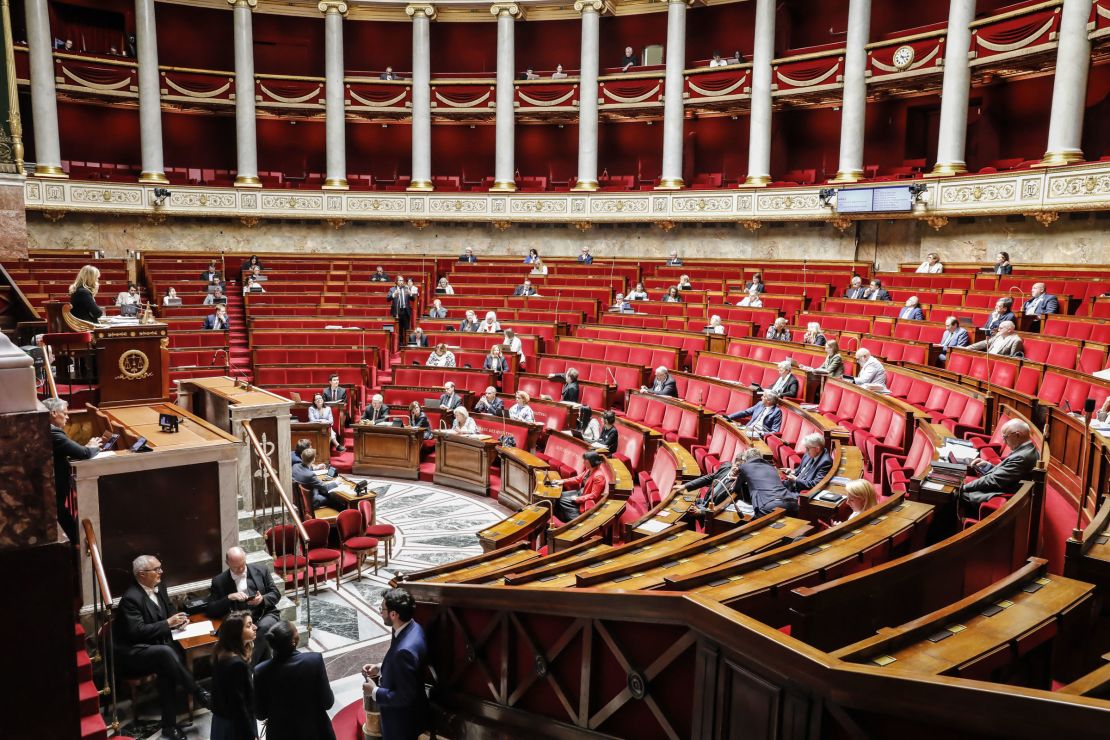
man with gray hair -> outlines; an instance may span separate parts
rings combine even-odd
[[[785,471],[785,485],[789,490],[797,492],[811,490],[828,474],[832,467],[832,458],[826,447],[823,435],[819,433],[812,433],[802,438],[801,443],[806,453],[793,471]]]
[[[780,398],[775,392],[768,390],[763,393],[761,400],[752,406],[729,414],[726,418],[732,421],[749,420],[745,428],[751,435],[761,437],[766,434],[778,433],[781,427],[782,419],[782,411],[779,407]]]
[[[791,335],[788,326],[787,319],[780,317],[775,319],[774,323],[768,329],[765,335],[765,339],[776,341],[780,341],[787,342],[791,341]]]
[[[1023,356],[1023,341],[1016,331],[1015,322],[1007,320],[999,323],[996,332],[988,339],[982,340],[968,346],[970,350],[985,351],[989,354],[994,354],[1004,356]]]
[[[208,692],[199,687],[183,662],[183,653],[173,638],[173,631],[183,628],[190,620],[184,612],[175,612],[162,579],[163,567],[156,555],[140,555],[132,563],[134,581],[121,598],[112,624],[117,672],[123,678],[138,678],[152,673],[156,675],[161,711],[162,737],[174,740],[183,740],[186,736],[182,728],[176,724],[176,690],[183,686],[204,708],[211,708],[211,698]]]
[[[730,498],[735,498],[738,491],[737,484],[739,471],[745,449],[738,446],[731,461],[723,462],[715,471],[683,483],[679,482],[674,485],[672,491],[679,494],[704,488],[687,511],[690,515],[700,520],[715,508],[727,503]],[[751,516],[750,507],[742,514]]]
[[[782,508],[791,513],[797,512],[797,493],[790,490],[785,486],[778,472],[772,464],[763,459],[762,454],[752,447],[744,452],[738,476],[739,480],[741,499],[751,504],[754,516],[761,517],[778,508]]]
[[[99,437],[92,438],[84,445],[79,444],[67,436],[64,430],[65,425],[68,421],[68,401],[56,398],[47,398],[42,402],[49,414],[53,453],[57,516],[59,524],[71,542],[76,544],[78,540],[77,520],[75,516],[75,506],[71,506],[71,461],[91,459],[99,453],[101,441]]]
[[[887,392],[885,369],[880,361],[874,357],[870,351],[864,348],[859,348],[855,355],[857,368],[854,383],[858,385],[883,392]]]
[[[678,394],[677,387],[675,379],[670,376],[668,367],[660,366],[655,369],[653,383],[651,387],[643,386],[640,389],[641,393],[650,393],[654,395],[676,398]]]
[[[1028,480],[1039,459],[1039,452],[1031,441],[1031,432],[1027,423],[1019,419],[1011,419],[1003,425],[1000,431],[1004,443],[1011,451],[996,465],[992,465],[980,459],[973,461],[969,467],[969,472],[977,473],[980,477],[963,485],[961,498],[968,503],[979,504],[995,496],[1004,495],[1011,495],[1017,491],[1023,481]]]

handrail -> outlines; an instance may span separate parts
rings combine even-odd
[[[110,609],[113,602],[112,596],[91,521],[87,518],[82,520],[82,525],[85,536],[86,553],[91,558],[93,573],[100,589],[102,600],[105,606]]]
[[[308,542],[309,538],[300,516],[291,502],[283,488],[279,478],[252,427],[250,420],[244,419],[241,424],[251,444],[262,463],[284,506],[292,519],[298,533],[302,540],[302,544]]]

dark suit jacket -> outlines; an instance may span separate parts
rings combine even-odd
[[[786,487],[793,491],[801,491],[811,489],[828,474],[832,466],[832,457],[827,449],[823,449],[821,454],[818,458],[813,458],[804,453],[801,461],[794,471],[796,478],[792,481],[786,481]]]
[[[924,315],[922,309],[919,307],[915,306],[913,307],[904,307],[900,310],[898,318],[912,320],[924,320]]]
[[[409,422],[410,426],[421,428],[425,430],[425,439],[430,438],[430,422],[426,414],[422,413],[419,416],[414,418],[410,413],[409,418]]]
[[[792,373],[783,384],[781,391],[777,391],[781,397],[796,397],[799,392],[799,384],[797,378]],[[776,377],[776,385],[778,380]]]
[[[564,384],[561,393],[561,400],[566,402],[579,403],[579,384],[576,382],[568,382]]]
[[[954,347],[967,347],[970,343],[970,339],[968,333],[965,329],[961,328],[954,332],[946,330],[940,343],[941,347],[947,348]]]
[[[470,263],[472,264],[477,262],[477,258],[474,254],[466,255],[465,253],[459,256],[458,262],[463,263]]]
[[[390,309],[391,315],[395,318],[399,318],[403,315],[407,317],[411,315],[412,301],[412,297],[408,295],[408,288],[399,288],[395,286],[389,290],[388,299],[391,305]],[[404,307],[401,307],[402,297],[403,295]]]
[[[855,288],[849,287],[845,292],[845,298],[852,299],[865,299],[868,288],[860,286],[862,287]]]
[[[1039,459],[1039,453],[1031,442],[1027,442],[1013,450],[990,470],[979,478],[964,484],[963,489],[964,493],[975,493],[996,495],[1003,494],[1014,494],[1018,489],[1022,481],[1027,480]]]
[[[387,81],[396,80],[396,73],[386,73],[384,72],[379,75],[379,80]]]
[[[1059,302],[1056,296],[1045,293],[1037,298],[1031,299],[1024,304],[1022,310],[1024,314],[1031,315],[1040,315],[1055,314],[1059,312]],[[1030,312],[1030,308],[1034,309]]]
[[[90,291],[84,288],[78,288],[71,296],[70,300],[71,304],[71,314],[76,318],[95,323],[103,316],[103,310],[99,308],[94,297]]]
[[[720,505],[728,499],[728,495],[737,493],[739,482],[738,476],[730,487],[716,484],[726,480],[732,468],[732,461],[721,464],[714,473],[701,476],[686,483],[686,490],[693,491],[704,488],[697,498],[697,505],[707,508]]]
[[[766,292],[766,284],[761,282],[757,284],[753,282],[746,283],[745,291],[750,292],[754,286],[757,293],[762,293]]]
[[[535,286],[530,286],[526,289],[524,285],[519,285],[514,291],[514,296],[535,296],[537,292]]]
[[[999,324],[1005,321],[1015,321],[1015,317],[1012,311],[1009,311],[996,318],[991,314],[983,328],[988,335],[991,335],[997,331]]]
[[[775,407],[769,411],[763,420],[762,425],[766,430],[772,433],[776,433],[781,429],[782,415],[781,408]],[[754,405],[746,409],[729,414],[726,418],[733,421],[750,420],[755,418],[763,411],[764,406],[761,400]]]
[[[682,266],[685,264],[681,258],[672,258],[674,259],[669,259],[666,263],[667,266]]]
[[[228,328],[228,322],[227,318],[219,320],[216,314],[212,314],[205,317],[203,322],[202,329],[209,330],[217,329],[218,328],[222,330]]]
[[[234,609],[249,608],[256,625],[263,616],[269,613],[277,615],[276,605],[280,599],[280,594],[277,590],[270,575],[261,567],[248,564],[246,570],[248,593],[252,596],[257,593],[263,594],[263,601],[254,607],[247,607],[246,602],[233,602],[227,597],[237,591],[236,586],[229,569],[224,571],[212,579],[210,590],[211,594],[206,608],[206,614],[210,617],[224,617]]]
[[[739,478],[742,494],[753,506],[756,516],[762,516],[777,508],[796,509],[797,493],[787,489],[774,466],[764,460],[754,460],[740,466]]]
[[[428,309],[428,314],[429,318],[442,319],[447,317],[447,308],[441,308],[437,310],[437,309],[433,307]]]
[[[665,382],[654,381],[650,391],[656,395],[671,397],[677,397],[677,387],[675,379],[669,376]]]
[[[258,731],[254,708],[255,702],[251,667],[240,656],[232,656],[219,660],[213,659],[212,696],[212,707],[213,713],[232,722],[232,734],[220,736],[237,740],[255,740]]]
[[[384,403],[376,412],[372,404],[368,404],[364,410],[361,419],[365,421],[376,422],[385,420],[388,417],[389,411],[388,407]]]
[[[292,471],[293,480],[306,488],[310,491],[326,496],[327,492],[338,485],[335,481],[326,484],[320,481],[316,474],[313,470],[302,463],[298,463],[293,466]]]
[[[421,335],[418,340],[415,334],[410,334],[407,340],[407,345],[410,346],[429,347],[427,335]]]
[[[491,405],[484,396],[478,400],[473,409],[474,413],[481,413],[499,415],[504,415],[504,404],[501,398],[495,398]]]
[[[427,657],[427,649],[423,629],[414,621],[410,621],[393,639],[381,665],[381,671],[375,696],[381,715],[383,740],[415,740],[424,728],[427,711],[427,699],[424,688],[424,673]]]
[[[1012,270],[1013,268],[1011,263],[1005,263],[1000,265],[998,264],[994,265],[994,270],[995,274],[1001,275],[1005,274],[1007,275],[1012,274]]]
[[[603,427],[596,442],[605,446],[611,455],[616,452],[619,438],[616,426],[606,429]]]
[[[99,450],[81,445],[69,438],[62,429],[51,425],[50,428],[53,448],[55,484],[58,500],[63,501],[69,495],[71,484],[71,472],[70,461],[89,459],[95,456]]]
[[[390,282],[390,278],[388,274],[385,273],[379,274],[375,272],[372,275],[370,279],[373,282]]]
[[[493,357],[487,355],[483,363],[483,369],[499,373],[507,372],[508,368],[508,362],[503,356],[495,360]]]
[[[592,255],[584,255],[580,254],[577,259],[578,263],[588,265],[592,264],[593,260]]]
[[[321,392],[324,398],[325,402],[345,402],[347,399],[347,390],[340,385],[333,394],[330,386],[325,388]]]
[[[273,659],[262,662],[255,670],[255,696],[257,717],[261,720],[268,720],[266,736],[268,740],[335,740],[335,735],[327,711],[335,702],[321,653],[297,652],[285,660]]]
[[[135,655],[148,645],[169,645],[173,643],[171,629],[166,621],[169,617],[176,613],[169,599],[165,583],[160,584],[156,591],[161,611],[157,609],[145,591],[136,581],[132,581],[120,600],[113,623],[113,632],[115,651],[117,655],[125,660]]]
[[[890,294],[884,289],[880,289],[873,293],[869,288],[866,298],[869,300],[873,300],[890,301]]]
[[[457,393],[449,396],[445,393],[439,397],[441,410],[448,411],[452,411],[462,403],[462,397]]]
[[[464,332],[477,332],[480,325],[480,321],[476,321],[472,323],[464,319],[460,324],[459,331]]]

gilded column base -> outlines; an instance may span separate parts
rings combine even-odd
[[[262,188],[262,183],[258,176],[245,175],[243,176],[237,176],[234,182],[234,187],[247,188]]]
[[[1046,152],[1044,156],[1040,162],[1031,166],[1035,167],[1048,167],[1059,166],[1076,163],[1084,160],[1084,156],[1081,150],[1065,150],[1067,151]]]
[[[843,183],[852,183],[862,181],[864,178],[864,174],[862,170],[850,170],[848,171],[838,171],[835,176],[835,177],[829,181],[836,184]]]
[[[33,174],[36,177],[54,179],[66,179],[70,176],[59,166],[51,165],[37,165]]]
[[[587,181],[578,181],[575,186],[571,189],[572,191],[587,192],[591,192],[599,190],[599,183],[595,180],[591,180]]]
[[[169,184],[169,181],[164,172],[147,172],[143,171],[138,178],[138,183],[149,184]]]
[[[412,180],[405,190],[412,192],[430,192],[434,190],[433,183],[429,180]]]
[[[684,188],[684,182],[682,178],[664,178],[660,180],[659,184],[653,188],[656,190],[680,190]]]
[[[742,185],[744,187],[767,187],[771,181],[770,175],[748,175]]]
[[[924,178],[933,178],[948,177],[966,174],[967,170],[965,163],[961,162],[954,162],[952,163],[937,163],[931,171],[924,174]]]
[[[518,189],[514,180],[499,180],[494,182],[489,192],[514,192]]]
[[[348,181],[344,178],[327,178],[323,184],[322,189],[327,190],[348,190],[349,186]]]

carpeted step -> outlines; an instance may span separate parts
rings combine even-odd
[[[91,661],[87,653],[82,649],[76,653],[77,658],[78,680],[82,682],[87,681],[92,681],[93,677]]]
[[[99,712],[82,717],[80,725],[80,736],[81,740],[107,740],[107,727]]]
[[[81,651],[85,650],[85,639],[86,633],[80,623],[75,623],[74,638],[74,650]]]
[[[79,704],[82,715],[86,715],[98,713],[99,709],[99,693],[97,687],[92,680],[83,682],[78,686]]]

